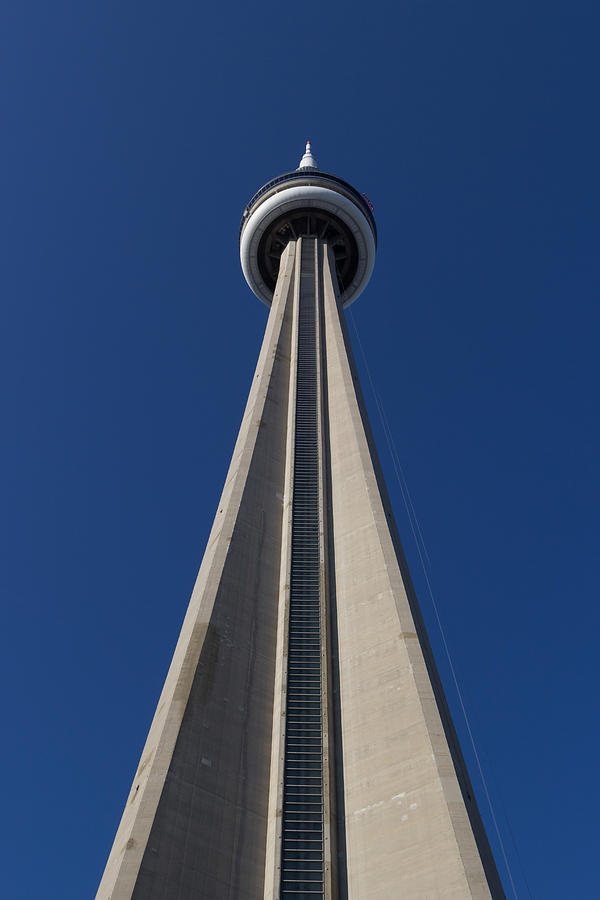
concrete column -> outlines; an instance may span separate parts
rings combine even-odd
[[[233,897],[254,900],[263,894],[275,670],[275,662],[290,369],[292,288],[295,247],[291,243],[282,256],[281,272],[249,398],[215,521],[173,658],[97,896],[97,900],[216,900]],[[224,341],[223,364],[227,364],[227,345]]]
[[[288,643],[291,565],[294,460],[295,411],[296,401],[296,377],[290,377],[287,410],[285,486],[284,490],[280,571],[280,585],[276,652],[273,720],[265,866],[264,900],[277,900],[279,895],[281,872],[283,790],[284,776],[286,704],[287,693]],[[298,357],[298,328],[300,273],[297,263],[301,253],[301,238],[293,243],[294,267],[292,278],[293,293],[291,314],[292,328],[290,344],[290,373],[296,373]]]
[[[335,284],[332,255],[324,265],[324,286],[331,490],[339,662],[342,769],[345,816],[348,892],[350,900],[435,900],[485,900],[504,896],[467,776],[399,542],[367,420]]]
[[[276,290],[254,379],[221,500],[174,656],[97,896],[101,900],[278,900],[280,888],[288,630],[290,600],[298,319],[303,258],[305,296],[316,308],[317,451],[319,458],[319,543],[324,841],[324,898],[359,900],[499,900],[504,897],[457,740],[398,537],[364,407],[338,294],[332,251],[312,235],[290,241],[282,255]]]

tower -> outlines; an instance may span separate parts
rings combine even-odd
[[[377,230],[369,204],[348,182],[319,170],[308,143],[298,169],[267,182],[247,204],[240,229],[240,261],[249,287],[270,309],[264,340],[226,482],[176,649],[97,895],[97,900],[240,900],[347,897],[353,900],[455,900],[504,897],[441,685],[401,547],[373,441],[348,338],[343,309],[361,294],[373,270]]]

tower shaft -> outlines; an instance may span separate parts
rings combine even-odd
[[[349,897],[353,900],[500,898],[504,896],[455,734],[397,534],[358,383],[337,286],[333,251],[316,236],[291,239],[283,252],[266,333],[226,483],[184,624],[100,888],[97,900],[177,900],[235,898]]]

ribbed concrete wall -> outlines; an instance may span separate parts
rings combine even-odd
[[[281,274],[242,425],[211,534],[175,653],[97,896],[98,900],[187,900],[262,897],[263,890],[275,664],[275,655],[290,359],[292,278],[295,249],[291,246],[282,259]]]
[[[339,661],[341,732],[348,893],[351,900],[425,900],[465,900],[504,896],[468,781],[399,544],[372,441],[344,323],[331,276],[332,267],[324,263],[324,283],[331,489]],[[486,878],[474,832],[488,870]]]

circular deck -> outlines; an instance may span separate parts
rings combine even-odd
[[[354,188],[342,179],[314,168],[305,167],[271,180],[256,193],[245,208],[240,229],[240,254],[242,267],[248,284],[257,297],[267,304],[271,303],[279,269],[280,257],[289,240],[305,235],[317,236],[331,247],[335,261],[335,268],[342,302],[345,307],[357,299],[369,280],[374,264],[377,236],[374,218],[367,202]]]

